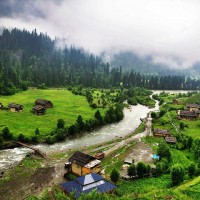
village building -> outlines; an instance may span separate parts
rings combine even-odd
[[[165,141],[168,143],[175,144],[177,143],[177,141],[176,137],[165,137]]]
[[[35,101],[35,105],[43,106],[45,109],[48,108],[52,108],[53,107],[53,103],[51,101],[42,99],[38,99]]]
[[[125,164],[129,164],[130,165],[134,163],[134,161],[131,156],[127,156],[126,158],[125,156],[124,162]]]
[[[199,110],[200,110],[200,105],[196,104],[187,104],[187,107],[189,111],[193,111],[195,112]]]
[[[170,132],[167,130],[158,129],[154,129],[154,136],[161,137],[166,137],[171,136]]]
[[[70,164],[71,162],[71,170],[70,168],[71,173],[72,173],[79,176],[85,175],[91,173],[99,173],[101,171],[100,167],[100,163],[101,161],[92,156],[89,155],[81,152],[80,151],[76,151],[68,160]]]
[[[34,113],[36,115],[44,115],[46,111],[46,110],[43,106],[37,105],[32,108],[32,113]]]
[[[105,179],[101,176],[97,174],[93,173],[76,178],[75,180],[67,182],[61,184],[61,186],[64,192],[69,195],[72,192],[74,192],[76,199],[79,198],[82,193],[88,194],[89,193],[94,190],[95,190],[100,193],[110,193],[117,187]]]
[[[178,105],[179,103],[178,99],[173,99],[173,103],[174,105]]]
[[[11,103],[11,104],[8,105],[9,110],[12,112],[22,112],[23,110],[23,105]]]
[[[179,119],[195,119],[199,116],[194,112],[196,111],[190,111],[182,110],[178,110],[177,113]]]

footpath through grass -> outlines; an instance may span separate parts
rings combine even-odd
[[[13,103],[22,104],[24,108],[23,112],[19,113],[13,113],[6,110],[0,110],[0,130],[7,126],[13,134],[14,136],[18,136],[21,132],[26,136],[33,136],[35,133],[35,129],[39,127],[40,135],[48,135],[52,130],[56,128],[57,120],[60,119],[64,119],[66,126],[73,125],[76,121],[78,115],[82,115],[83,119],[86,120],[93,118],[96,109],[92,109],[89,105],[85,97],[73,94],[69,91],[63,89],[57,90],[56,89],[46,90],[30,89],[27,91],[10,96],[0,96],[0,101],[6,108],[9,103]],[[30,112],[37,98],[46,99],[52,101],[54,107],[47,110],[45,115],[39,116],[35,115]],[[104,110],[99,108],[103,115]]]

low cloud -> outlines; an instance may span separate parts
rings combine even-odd
[[[46,1],[37,0],[33,1],[29,0],[3,0],[0,6],[4,11],[0,10],[0,26],[10,28],[14,27],[21,28],[25,28],[31,31],[36,28],[40,32],[48,33],[53,39],[56,37],[65,38],[65,42],[70,45],[71,44],[82,47],[91,52],[98,54],[104,51],[108,52],[131,51],[140,56],[151,56],[153,62],[166,64],[173,68],[186,68],[191,66],[200,60],[200,4],[199,0],[131,0],[58,0],[44,0]]]

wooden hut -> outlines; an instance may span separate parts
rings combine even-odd
[[[71,163],[71,173],[75,174],[76,175],[80,176],[91,173],[99,173],[101,170],[99,165],[101,161],[92,156],[89,155],[81,152],[77,151],[70,157],[68,161]]]
[[[32,113],[34,113],[36,115],[44,115],[46,111],[46,110],[43,106],[37,105],[32,108]]]
[[[154,129],[154,136],[160,137],[164,137],[171,136],[170,132],[167,130],[158,129]]]
[[[195,111],[180,110],[177,111],[178,118],[183,119],[195,119],[199,116],[195,113]]]
[[[165,140],[167,143],[176,144],[177,140],[176,137],[165,137]]]
[[[12,112],[22,112],[23,110],[23,105],[11,103],[11,104],[8,105],[9,110]]]
[[[200,110],[200,105],[196,104],[187,104],[187,107],[189,111],[194,111],[197,112],[195,111]]]
[[[53,107],[53,103],[51,101],[43,99],[38,99],[35,101],[35,105],[42,106],[46,109],[48,108],[52,108]]]

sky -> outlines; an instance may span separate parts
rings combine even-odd
[[[38,32],[46,33],[54,39],[55,37],[64,38],[67,45],[73,44],[78,47],[82,47],[91,52],[99,54],[105,51],[109,54],[117,53],[121,51],[131,51],[142,57],[151,56],[153,62],[166,64],[172,68],[186,68],[190,67],[195,63],[200,61],[200,0],[0,0],[0,27],[11,28],[15,27],[23,29],[24,28],[31,31],[36,28]]]

